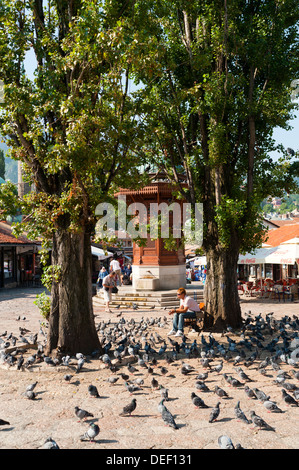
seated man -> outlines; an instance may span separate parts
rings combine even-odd
[[[177,295],[180,299],[180,308],[170,310],[168,314],[174,314],[173,322],[173,326],[172,330],[168,334],[168,336],[172,335],[179,336],[183,336],[184,320],[186,318],[196,318],[196,312],[200,311],[200,307],[194,299],[186,295],[186,290],[183,288],[178,288]]]

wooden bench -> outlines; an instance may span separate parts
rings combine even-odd
[[[185,318],[184,321],[184,326],[189,326],[191,330],[191,328],[192,328],[197,331],[199,331],[202,329],[202,325],[204,317],[204,311],[200,310],[199,312],[196,312],[196,317],[191,318]]]

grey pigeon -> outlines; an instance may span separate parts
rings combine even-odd
[[[289,394],[283,389],[281,390],[283,399],[287,405],[295,406],[299,406],[297,401]]]
[[[38,382],[37,381],[31,384],[26,387],[26,391],[33,391],[36,386]]]
[[[251,411],[250,415],[252,422],[254,425],[254,426],[259,428],[262,429],[272,430],[275,431],[275,429],[267,423],[266,423],[264,419],[257,415],[256,414],[254,411]]]
[[[250,422],[247,418],[243,411],[241,410],[240,405],[240,401],[238,401],[234,409],[235,415],[237,419],[247,424],[251,423]]]
[[[168,389],[164,388],[161,384],[159,387],[159,388],[162,400],[163,399],[165,399],[165,401],[168,401],[169,398],[168,393]]]
[[[244,386],[244,390],[248,398],[258,399],[257,398],[257,397],[254,391],[246,385]]]
[[[119,380],[119,377],[118,377],[112,376],[114,377],[108,377],[106,380],[107,382],[113,385]]]
[[[268,400],[267,400],[263,402],[263,404],[269,413],[270,412],[275,412],[282,413],[283,411],[279,408],[275,402]]]
[[[219,447],[222,449],[235,449],[235,448],[230,437],[225,435],[221,435],[223,436],[219,436],[218,441]]]
[[[41,448],[44,449],[56,449],[54,450],[60,449],[58,445],[55,440],[54,440],[50,437],[48,438],[47,438],[45,442]]]
[[[196,381],[195,386],[197,389],[203,392],[208,392],[211,390],[208,387],[205,383],[205,382],[200,381]]]
[[[220,413],[220,402],[216,402],[218,403],[213,408],[210,414],[209,421],[209,423],[215,422],[217,419]]]
[[[159,388],[159,384],[157,380],[153,377],[151,381],[151,388],[153,389],[157,389]]]
[[[255,394],[259,401],[263,402],[270,399],[270,396],[267,395],[262,391],[257,388],[253,388],[253,390]]]
[[[192,402],[196,408],[208,408],[208,404],[207,406],[202,399],[193,392],[192,391],[191,396]]]
[[[144,385],[144,380],[141,378],[137,378],[132,381],[137,385],[140,386]]]
[[[89,385],[88,388],[89,395],[92,397],[99,398],[100,396],[98,392],[97,387],[93,385]]]
[[[178,427],[173,416],[169,410],[168,410],[164,404],[165,403],[162,403],[162,408],[161,415],[163,420],[166,425],[171,427],[174,429],[178,429]],[[163,400],[161,401],[163,402]]]
[[[218,373],[219,374],[223,368],[223,361],[222,361],[216,366],[214,366],[216,367],[211,370],[214,371]]]
[[[227,397],[228,397],[228,395],[226,391],[220,387],[216,385],[215,384],[214,391],[220,398]]]
[[[291,372],[293,375],[295,379],[299,380],[299,371],[293,370],[291,370]]]
[[[294,391],[298,389],[298,386],[289,382],[283,382],[282,387],[289,391]]]
[[[205,373],[198,374],[196,377],[197,380],[206,380],[208,378],[209,372],[203,372]]]
[[[65,376],[63,377],[66,382],[70,383],[71,379],[72,379],[73,375],[69,374],[65,374],[67,375],[63,375]]]
[[[78,360],[76,369],[76,373],[79,373],[81,369],[82,369],[85,362],[85,361],[84,357],[80,357]]]
[[[239,380],[231,376],[230,374],[228,377],[227,374],[223,374],[223,376],[227,376],[226,377],[225,377],[227,381],[231,386],[235,387],[239,387],[243,385]]]
[[[84,420],[88,417],[93,417],[95,416],[91,413],[87,411],[76,406],[75,409],[75,414],[79,419],[80,421]]]
[[[126,381],[125,382],[125,386],[126,388],[129,392],[131,394],[136,391],[140,390],[140,387],[136,386],[138,385],[131,384]]]
[[[28,391],[26,390],[24,394],[25,397],[31,400],[34,400],[36,397],[36,395],[34,391],[30,390]]]
[[[131,416],[132,412],[136,409],[137,403],[136,399],[134,397],[131,402],[128,405],[124,406],[123,410],[120,414],[120,416],[127,416],[127,415]]]
[[[100,430],[99,426],[97,424],[93,423],[92,422],[87,430],[80,438],[81,441],[88,439],[90,442],[94,442],[94,438],[99,434]]]
[[[240,368],[242,367],[236,367],[238,368],[234,368],[237,372],[239,376],[241,379],[242,380],[249,382],[252,382],[252,378],[251,380],[248,375]]]

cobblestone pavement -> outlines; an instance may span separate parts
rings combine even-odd
[[[299,430],[298,426],[299,406],[287,406],[282,397],[282,386],[275,383],[277,372],[268,364],[263,372],[258,367],[267,354],[266,350],[251,366],[245,368],[243,360],[239,364],[252,381],[246,385],[264,391],[282,409],[281,413],[268,412],[261,401],[248,398],[244,390],[245,382],[236,388],[229,385],[221,374],[225,373],[239,379],[232,359],[224,361],[222,370],[219,374],[213,369],[220,363],[221,357],[215,357],[206,370],[201,363],[201,356],[188,358],[184,352],[179,353],[177,360],[169,364],[166,360],[166,355],[171,355],[171,346],[167,334],[171,328],[170,318],[165,310],[127,309],[114,309],[112,314],[105,313],[103,307],[95,305],[94,310],[96,326],[105,320],[111,329],[123,318],[128,332],[133,318],[137,324],[143,317],[147,322],[147,338],[158,335],[166,341],[167,349],[164,354],[155,354],[156,364],[152,365],[152,373],[135,362],[136,372],[130,373],[125,363],[114,372],[105,367],[101,360],[87,357],[81,371],[76,374],[77,359],[71,358],[69,367],[60,365],[52,366],[43,362],[19,371],[15,365],[0,364],[0,418],[11,424],[0,426],[0,449],[39,449],[50,436],[56,441],[60,449],[104,449],[108,450],[127,449],[168,449],[219,449],[218,438],[222,435],[228,435],[234,444],[240,443],[244,449],[299,449]],[[0,338],[5,341],[10,332],[18,338],[17,345],[24,345],[20,340],[20,328],[26,328],[25,337],[29,340],[31,334],[38,332],[38,341],[42,343],[45,337],[40,332],[42,318],[34,301],[41,289],[28,288],[0,291]],[[246,298],[241,301],[243,316],[250,311],[252,316],[271,314],[276,319],[299,314],[299,302],[280,303],[276,300]],[[169,399],[165,404],[174,417],[177,429],[165,425],[158,410],[158,405],[161,399],[160,390],[152,386],[153,379],[169,391]],[[261,429],[237,420],[234,409],[238,401],[248,419],[252,410],[269,424],[272,429]],[[209,332],[194,332],[186,328],[187,346],[195,340],[201,349],[202,336],[209,342]],[[129,382],[142,378],[145,384],[132,394],[126,389],[121,373],[129,374]],[[94,442],[81,438],[93,422],[101,429]],[[225,335],[213,334],[213,338],[228,347],[228,337],[237,343],[243,338],[233,333]],[[124,406],[131,402],[132,398],[136,399],[137,407],[131,416],[120,416]],[[94,415],[79,423],[74,411],[76,405]],[[209,391],[203,392],[196,387],[197,375],[208,372],[205,383]],[[287,382],[298,385],[291,371],[295,367],[280,361],[279,367],[290,374]],[[36,398],[32,401],[24,396],[25,388],[36,381]],[[209,408],[196,408],[191,401],[192,391],[201,397]],[[209,422],[211,410],[220,401],[220,414],[215,422]],[[99,398],[90,398],[87,387],[91,384],[96,386],[99,392]],[[213,392],[216,385],[224,389],[229,395],[225,398],[220,398]],[[185,376],[181,371],[182,362],[189,364],[194,369]],[[111,376],[119,378],[114,385],[106,381]],[[66,373],[73,375],[69,384],[63,379]],[[36,350],[23,351],[25,360]],[[161,317],[161,322],[152,324],[152,320]],[[265,338],[265,344],[278,335]],[[157,352],[163,341],[154,345]],[[246,357],[253,352],[245,349]],[[144,347],[144,339],[137,337]],[[42,325],[42,331],[46,333],[47,328]],[[112,347],[110,354],[114,358]]]

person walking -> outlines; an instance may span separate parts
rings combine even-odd
[[[180,304],[179,308],[173,309],[169,311],[169,315],[174,314],[172,330],[168,334],[168,336],[174,335],[177,336],[183,336],[184,322],[184,318],[196,318],[196,312],[200,312],[200,307],[196,301],[191,297],[186,295],[186,290],[183,288],[179,288],[177,292],[177,296],[180,300]]]
[[[116,254],[114,254],[113,257],[112,261],[110,263],[110,269],[111,273],[113,271],[116,275],[116,282],[119,281],[119,284],[121,284],[121,268]]]
[[[109,307],[109,303],[111,302],[112,298],[112,289],[115,285],[115,277],[116,275],[114,271],[111,271],[103,280],[104,296],[104,300],[106,304],[106,308],[105,311],[111,313],[113,313],[112,312]]]

